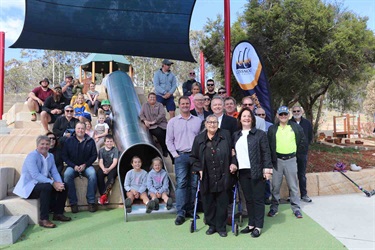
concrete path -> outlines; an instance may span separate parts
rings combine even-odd
[[[312,203],[306,203],[301,201],[302,211],[312,218],[342,243],[350,250],[355,249],[370,249],[375,250],[375,196],[368,198],[362,193],[357,193],[355,194],[329,196],[323,196],[311,197],[313,201]]]

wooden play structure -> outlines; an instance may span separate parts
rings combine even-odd
[[[341,116],[333,116],[333,129],[334,127],[333,135],[334,137],[345,138],[354,138],[356,134],[359,139],[361,137],[361,133],[360,117],[358,116],[350,116],[348,113],[347,115]]]

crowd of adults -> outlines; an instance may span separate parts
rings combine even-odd
[[[273,217],[277,215],[280,198],[280,189],[284,175],[289,189],[291,208],[296,218],[303,218],[299,201],[311,202],[306,190],[306,169],[308,145],[312,140],[312,127],[310,122],[302,117],[304,111],[299,105],[292,108],[293,118],[289,120],[290,112],[287,106],[278,107],[275,124],[265,121],[266,115],[265,110],[255,103],[251,96],[243,97],[239,110],[235,99],[227,94],[226,88],[221,87],[215,93],[215,81],[209,78],[206,83],[207,92],[197,91],[195,87],[200,85],[195,79],[195,71],[189,71],[189,79],[182,85],[184,95],[178,99],[179,115],[175,115],[176,108],[174,94],[177,87],[176,78],[171,69],[173,62],[164,58],[161,68],[154,73],[154,91],[148,94],[147,102],[142,105],[140,119],[151,134],[155,136],[160,144],[164,158],[170,155],[173,160],[176,179],[176,204],[177,214],[174,225],[182,225],[186,219],[194,216],[194,202],[198,179],[201,181],[201,193],[205,222],[209,227],[205,234],[211,235],[217,232],[222,238],[227,236],[226,227],[233,185],[238,181],[240,185],[240,194],[245,202],[243,213],[248,215],[248,224],[240,233],[251,233],[251,237],[260,237],[264,222],[265,205],[271,205],[267,215]],[[32,120],[36,120],[36,112],[41,112],[41,123],[47,132],[47,136],[39,136],[37,140],[37,149],[28,155],[23,166],[21,178],[15,189],[15,193],[24,198],[41,198],[40,225],[46,227],[56,226],[48,218],[50,192],[58,192],[58,199],[54,198],[53,220],[67,221],[71,219],[63,215],[65,200],[67,195],[73,212],[78,212],[74,178],[84,176],[88,178],[87,199],[91,213],[96,211],[97,174],[92,166],[98,155],[98,149],[94,139],[87,133],[86,124],[74,117],[74,109],[70,102],[73,96],[73,80],[70,76],[63,84],[55,86],[52,92],[48,87],[48,79],[40,80],[40,86],[29,94],[28,105],[32,114]],[[88,102],[95,110],[94,115],[97,115],[98,104],[93,87],[90,86],[91,93]],[[54,122],[53,132],[48,131],[48,123]],[[169,113],[170,120],[167,122],[165,108]],[[63,174],[63,161],[67,166]]]

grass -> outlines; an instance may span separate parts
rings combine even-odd
[[[54,229],[46,229],[35,225],[29,226],[20,239],[13,245],[4,247],[4,249],[194,249],[271,249],[343,249],[344,247],[341,243],[314,221],[306,215],[301,219],[296,219],[292,213],[289,205],[280,205],[279,214],[272,218],[266,217],[261,237],[255,239],[247,235],[240,235],[236,237],[231,233],[228,225],[228,238],[222,238],[217,234],[206,236],[205,231],[209,228],[203,224],[202,219],[197,221],[197,232],[189,233],[190,222],[186,222],[180,226],[174,226],[174,220],[175,216],[170,214],[154,214],[135,217],[130,217],[128,222],[124,222],[123,209],[101,210],[95,213],[83,212],[76,214],[66,213],[74,219],[68,223],[57,222],[58,227]]]
[[[316,143],[313,144],[309,146],[309,148],[310,151],[326,152],[333,153],[345,153],[343,154],[350,153],[357,153],[358,151],[358,149],[352,148],[347,148],[333,147],[322,144]]]

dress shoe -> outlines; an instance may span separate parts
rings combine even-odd
[[[175,220],[175,225],[181,225],[185,222],[185,218],[181,216],[177,216]]]
[[[89,203],[88,206],[89,210],[88,208],[89,212],[93,212],[92,213],[97,211],[97,209],[98,209],[96,204],[94,203]]]
[[[210,227],[206,232],[206,235],[211,235],[215,233],[217,231],[215,229]]]
[[[75,205],[71,205],[71,212],[74,213],[78,213],[78,207],[75,203]]]
[[[50,228],[55,228],[56,226],[54,223],[48,220],[39,220],[39,224],[41,227]]]
[[[227,232],[225,231],[223,232],[218,232],[221,238],[222,237],[227,237]]]
[[[248,226],[246,227],[239,232],[242,234],[246,234],[250,233],[254,231],[255,227],[254,227],[250,229],[250,227]]]
[[[54,214],[53,216],[53,220],[58,221],[67,222],[65,221],[70,221],[71,219],[71,217],[68,217],[62,214]]]
[[[194,213],[192,212],[187,212],[185,215],[185,217],[190,218],[194,218]],[[200,219],[200,217],[197,213],[196,215],[196,219]]]
[[[255,238],[259,237],[261,233],[260,230],[261,229],[256,228],[252,231],[251,236],[251,237]]]

